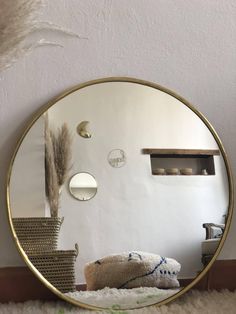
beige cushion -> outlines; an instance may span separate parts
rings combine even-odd
[[[169,258],[164,258],[159,255],[137,251],[133,252],[127,252],[119,254],[114,254],[86,264],[84,271],[87,284],[87,290],[95,290],[102,289],[106,287],[115,288],[126,288],[147,287],[170,288],[180,287],[177,278],[177,274],[179,273],[181,266],[176,260]]]
[[[210,254],[214,254],[218,246],[221,239],[219,238],[214,238],[212,239],[204,240],[202,243],[202,254],[206,254],[206,255]]]

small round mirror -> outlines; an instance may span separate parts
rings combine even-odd
[[[85,172],[81,172],[74,175],[70,180],[69,185],[69,189],[72,196],[77,199],[81,201],[85,201],[89,200],[95,196],[97,192],[97,183],[94,177],[90,174]]]

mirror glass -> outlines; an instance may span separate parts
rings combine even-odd
[[[69,189],[71,194],[77,199],[82,201],[86,201],[89,200],[94,197],[97,192],[97,183],[95,179],[91,174],[81,172],[83,173],[78,173],[76,174],[70,179],[69,184]]]
[[[212,258],[224,231],[229,204],[229,181],[222,152],[210,130],[200,117],[181,99],[162,88],[133,81],[121,80],[102,80],[82,86],[59,98],[30,124],[16,152],[11,166],[9,186],[9,206],[14,229],[21,245],[29,260],[51,284],[67,297],[89,306],[112,308],[136,308],[160,302],[177,293],[197,276]],[[82,122],[81,133],[89,136],[79,136],[77,128]],[[99,190],[95,197],[97,186],[96,180],[99,184]],[[87,203],[78,200],[90,199]],[[89,134],[87,129],[89,121]]]

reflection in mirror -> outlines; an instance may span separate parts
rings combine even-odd
[[[177,98],[164,91],[135,82],[117,81],[90,85],[74,91],[57,101],[30,127],[17,152],[12,167],[9,190],[11,214],[17,235],[23,248],[29,259],[52,285],[71,298],[91,306],[129,308],[135,308],[159,302],[176,293],[199,274],[211,259],[220,242],[228,210],[229,200],[229,187],[225,164],[219,147],[210,130],[192,110]],[[45,127],[56,130],[66,123],[73,138],[71,142],[72,165],[68,169],[68,175],[75,174],[70,181],[66,179],[59,191],[53,194],[58,202],[58,212],[53,217],[50,203],[45,192]],[[107,161],[108,155],[116,146],[120,152],[125,152],[125,166],[114,169]],[[82,121],[90,121],[93,127],[93,135],[88,141],[77,135],[78,118]],[[95,195],[97,187],[96,180],[88,173],[93,173],[99,183],[99,192],[91,202],[78,202],[74,199],[89,199]],[[24,227],[19,227],[19,219],[24,220]],[[64,186],[69,185],[73,198]],[[111,158],[122,158],[119,153]],[[79,250],[72,248],[78,242]],[[32,234],[32,228],[39,231]],[[70,266],[65,267],[65,259]]]
[[[84,138],[90,138],[92,136],[90,132],[88,131],[88,127],[89,121],[82,121],[77,127],[77,131],[80,136]]]
[[[89,200],[95,196],[97,192],[97,183],[95,179],[91,174],[82,172],[76,174],[70,179],[69,186],[70,193],[77,199],[82,201],[86,201]]]
[[[115,168],[119,168],[124,166],[126,162],[126,158],[125,153],[123,150],[119,149],[113,149],[113,150],[109,152],[108,157],[109,158],[107,158],[110,165]]]

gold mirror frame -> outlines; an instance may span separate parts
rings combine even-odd
[[[211,267],[221,251],[230,228],[232,218],[234,198],[233,179],[227,154],[219,137],[214,128],[203,114],[196,109],[185,99],[174,92],[157,84],[143,80],[127,77],[109,77],[86,82],[78,85],[68,90],[51,100],[36,113],[30,120],[23,134],[19,140],[10,163],[7,176],[6,191],[6,198],[8,214],[8,219],[13,238],[19,252],[26,264],[41,282],[55,294],[62,299],[74,305],[80,306],[84,308],[95,310],[100,310],[109,309],[94,306],[82,303],[64,295],[45,279],[32,263],[31,263],[26,254],[21,246],[16,233],[14,229],[11,214],[9,186],[10,188],[10,179],[15,158],[22,142],[30,129],[43,113],[44,113],[57,102],[63,98],[76,91],[85,87],[97,84],[109,82],[128,82],[147,86],[159,90],[168,94],[175,98],[184,104],[200,118],[210,131],[218,145],[225,164],[227,174],[229,189],[229,202],[227,219],[225,225],[225,229],[222,237],[213,257],[208,264],[190,284],[182,289],[177,293],[160,302],[147,306],[160,306],[174,300],[192,288],[208,271]]]
[[[79,172],[77,173],[72,175],[70,179],[69,178],[68,188],[70,193],[72,197],[79,201],[85,201],[85,202],[90,200],[94,198],[96,196],[98,188],[98,186],[97,182],[95,178],[91,173],[87,172]],[[96,181],[96,190],[90,198],[85,199],[81,199],[76,196],[75,193],[73,193],[71,185],[71,180],[72,182],[73,178],[81,174],[86,174],[90,176],[94,181],[95,183]]]

